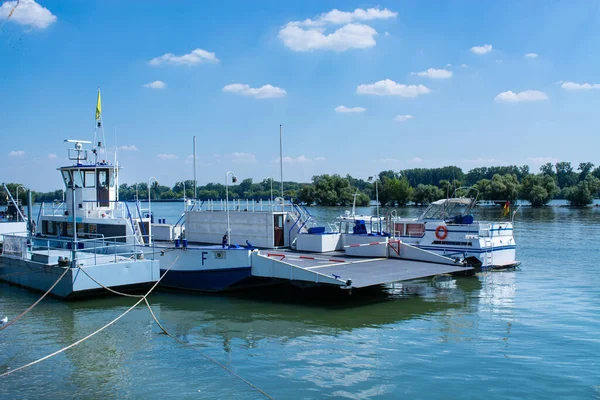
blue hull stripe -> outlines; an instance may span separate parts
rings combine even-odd
[[[208,291],[220,291],[225,290],[251,276],[251,267],[241,267],[239,268],[234,268],[214,270],[196,270],[192,271],[170,270],[162,280],[161,285],[168,287],[187,290]],[[160,270],[162,276],[167,270]]]
[[[448,229],[449,234],[450,233],[455,233],[453,232],[460,233],[465,233],[478,234],[480,230],[458,230]],[[494,229],[490,229],[489,231],[491,232],[498,231],[498,232],[505,231],[511,231],[514,229],[512,228],[498,228]],[[430,232],[434,232],[437,230],[435,229],[426,229],[426,231]]]
[[[482,253],[499,251],[508,250],[515,250],[517,245],[502,246],[498,246],[488,249],[478,249],[470,248],[462,246],[443,246],[439,245],[437,246],[417,245],[416,247],[426,250],[431,251],[453,251],[471,253]]]

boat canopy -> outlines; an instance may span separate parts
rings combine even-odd
[[[473,199],[467,198],[451,198],[449,199],[442,199],[431,203],[423,213],[420,219],[441,219],[445,220],[450,219],[456,219],[469,214],[473,203]]]

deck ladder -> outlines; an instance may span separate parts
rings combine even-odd
[[[143,236],[141,232],[140,221],[140,219],[133,220],[131,213],[128,206],[127,202],[124,202],[126,209],[131,228],[138,244],[140,245],[144,245],[145,244]]]
[[[140,224],[140,220],[136,220],[134,226],[133,224],[134,230],[134,234],[139,245],[145,245],[144,237],[141,232]]]
[[[493,243],[491,239],[489,238],[485,238],[485,259],[484,266],[491,267],[493,264]]]

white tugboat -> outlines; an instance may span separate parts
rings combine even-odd
[[[103,291],[103,286],[124,290],[150,284],[159,278],[159,260],[153,260],[153,248],[147,245],[149,235],[143,236],[150,226],[150,218],[143,218],[139,207],[118,201],[118,167],[99,157],[106,152],[101,141],[90,149],[86,149],[92,142],[81,140],[64,140],[75,147],[68,150],[68,156],[75,164],[59,168],[66,190],[66,201],[58,206],[42,204],[37,231],[33,231],[31,223],[28,233],[4,234],[3,248],[0,257],[0,280],[39,291],[46,291],[65,273],[50,293],[58,297],[67,298]],[[96,129],[102,129],[100,97],[99,91],[96,118]]]

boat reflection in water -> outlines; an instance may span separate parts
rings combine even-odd
[[[468,307],[478,296],[472,293],[481,289],[481,284],[478,279],[442,277],[434,280],[426,280],[392,284],[354,293],[346,298],[328,292],[309,292],[288,287],[272,288],[263,294],[257,292],[232,296],[208,296],[202,299],[190,294],[171,295],[160,293],[152,297],[152,303],[160,309],[160,320],[181,339],[190,343],[201,342],[207,337],[222,337],[225,351],[230,350],[228,341],[241,338],[251,348],[259,340],[267,338],[291,338],[309,335],[334,335],[363,328],[374,328],[395,324],[403,320],[418,319],[448,310]]]
[[[48,363],[43,363],[8,378],[7,382],[19,383],[24,395],[42,392],[49,395],[59,390],[64,394],[95,397],[103,395],[149,397],[177,388],[177,393],[196,385],[207,396],[228,394],[236,390],[241,396],[249,394],[247,386],[231,387],[232,377],[201,356],[198,351],[234,368],[241,375],[275,395],[285,396],[286,390],[304,390],[315,385],[321,390],[336,389],[350,390],[353,385],[361,386],[375,384],[368,377],[380,369],[380,363],[399,358],[403,345],[420,346],[432,333],[440,340],[456,331],[455,322],[460,316],[477,312],[482,288],[480,279],[468,278],[438,277],[438,278],[384,286],[354,293],[348,297],[332,296],[285,287],[245,294],[205,296],[164,292],[155,293],[148,299],[158,318],[168,331],[191,347],[181,345],[161,333],[145,307],[139,307],[106,331]],[[14,332],[17,338],[25,329],[44,333],[44,341],[29,347],[15,339],[6,367],[13,368],[70,344],[94,331],[123,312],[133,304],[133,299],[109,297],[65,303],[57,302]],[[435,321],[436,329],[420,339],[419,325]],[[335,371],[350,376],[349,380],[339,380],[334,377]],[[294,382],[288,389],[281,380]],[[49,383],[48,374],[57,377]]]

